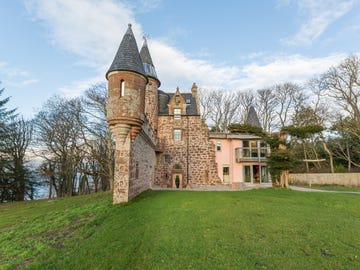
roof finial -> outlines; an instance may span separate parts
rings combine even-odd
[[[130,23],[128,23],[128,27],[131,28],[132,26],[132,24]]]
[[[143,39],[144,41],[143,46],[147,46],[147,35],[145,34],[143,35]]]

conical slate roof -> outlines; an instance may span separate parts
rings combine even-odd
[[[146,76],[140,56],[135,38],[131,28],[131,24],[129,23],[127,31],[124,36],[121,42],[117,52],[113,61],[109,69],[106,74],[106,79],[110,72],[115,71],[132,71],[140,74]]]
[[[150,54],[147,44],[147,41],[145,37],[144,38],[144,42],[140,52],[140,56],[143,63],[146,63],[151,65],[154,66]]]
[[[145,72],[146,75],[155,78],[159,83],[160,86],[160,82],[158,78],[157,77],[156,71],[147,45],[147,41],[145,37],[144,38],[144,42],[140,52],[140,56],[142,61]]]
[[[245,124],[252,126],[261,128],[261,125],[257,114],[253,106],[252,105],[249,109],[247,117],[245,121]]]

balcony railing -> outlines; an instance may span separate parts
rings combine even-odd
[[[236,148],[235,151],[235,159],[237,163],[246,162],[265,162],[267,157],[269,156],[270,150],[268,147],[258,147],[254,148],[248,147],[245,147],[241,148]]]

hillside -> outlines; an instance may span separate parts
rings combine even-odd
[[[359,195],[339,194],[302,193],[293,191],[268,189],[242,192],[147,191],[129,203],[115,206],[111,205],[111,196],[108,192],[57,200],[48,200],[0,205],[0,269],[360,269],[360,240],[359,236],[360,220],[359,216],[360,210]]]

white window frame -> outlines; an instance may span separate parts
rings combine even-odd
[[[180,120],[181,118],[181,109],[179,108],[175,108],[174,111],[174,119],[176,120]]]
[[[173,137],[174,141],[181,141],[182,137],[182,134],[181,129],[174,129],[173,132]]]

